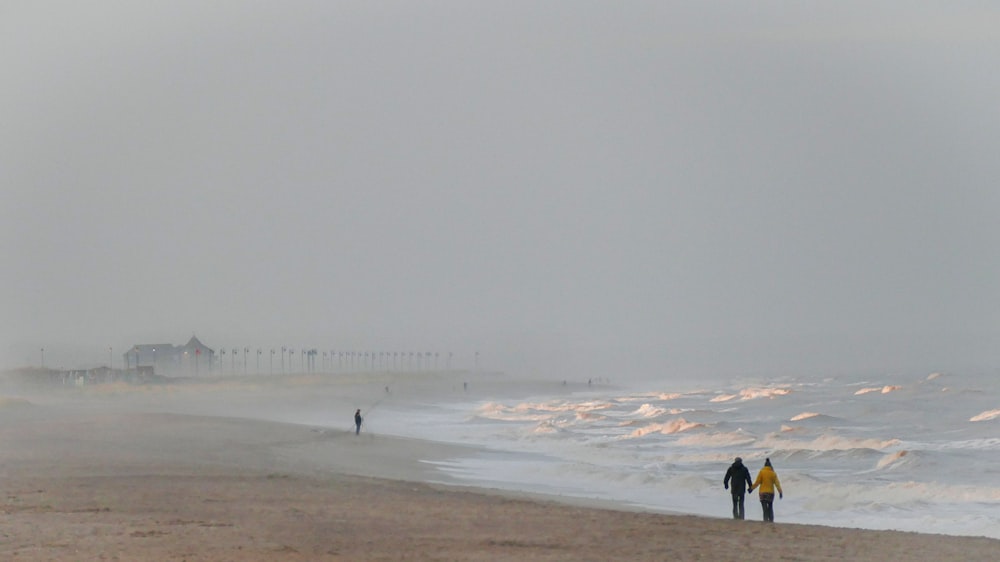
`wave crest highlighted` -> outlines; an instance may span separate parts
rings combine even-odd
[[[985,411],[972,417],[969,421],[971,422],[988,421],[1000,418],[1000,409],[995,409],[993,410]]]
[[[655,424],[636,429],[627,436],[630,438],[637,438],[652,434],[660,434],[669,435],[691,430],[697,428],[704,427],[704,424],[696,422],[689,422],[683,418],[678,418],[662,424]]]
[[[885,455],[882,459],[880,459],[876,465],[876,469],[883,469],[898,462],[908,455],[908,451],[902,450]]]
[[[766,388],[747,388],[740,390],[738,394],[723,394],[713,397],[710,402],[715,403],[724,402],[739,398],[741,400],[749,400],[761,398],[774,398],[787,395],[792,392],[790,389],[781,387],[770,387]]]
[[[646,402],[631,414],[645,418],[649,418],[658,417],[666,413],[666,409],[653,406]]]
[[[883,394],[887,394],[891,392],[897,391],[902,389],[902,387],[897,385],[888,385],[881,387],[871,387],[863,388],[858,390],[853,394],[858,395],[862,395],[874,392],[877,392]]]

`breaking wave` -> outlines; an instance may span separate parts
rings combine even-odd
[[[499,421],[540,421],[547,420],[556,415],[569,413],[573,414],[579,419],[590,419],[589,415],[593,412],[604,410],[613,407],[611,403],[604,401],[592,401],[588,402],[575,402],[522,403],[511,406],[496,402],[489,402],[482,405],[476,410],[476,415],[481,418]]]
[[[1000,418],[1000,409],[996,409],[992,410],[988,410],[976,415],[969,419],[970,422],[988,421]]]
[[[886,394],[902,389],[902,387],[897,385],[887,385],[882,387],[871,387],[863,388],[858,390],[853,394],[857,395],[861,395],[870,393],[874,392],[878,392],[882,394]]]
[[[876,469],[884,469],[891,466],[895,467],[905,457],[909,454],[907,450],[902,450],[892,453],[890,453],[881,458],[876,465]]]
[[[645,418],[652,418],[661,416],[667,413],[667,409],[653,406],[649,403],[645,403],[631,414]]]
[[[723,394],[713,397],[710,402],[715,403],[724,402],[736,399],[745,400],[751,400],[761,398],[774,398],[787,395],[791,393],[791,389],[780,387],[775,387],[771,388],[747,388],[740,390],[738,394]]]
[[[677,418],[666,423],[660,424],[655,424],[633,430],[627,437],[631,439],[653,434],[658,434],[669,435],[691,430],[697,428],[704,427],[704,423],[690,422],[682,418]]]

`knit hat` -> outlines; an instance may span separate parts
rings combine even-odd
[[[772,466],[769,458],[766,458],[765,461],[765,466],[770,467]]]

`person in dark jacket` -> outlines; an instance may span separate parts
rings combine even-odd
[[[736,457],[734,462],[727,470],[724,480],[724,487],[730,491],[732,497],[733,509],[733,518],[741,520],[745,519],[744,499],[747,488],[752,485],[750,473],[746,466],[742,464],[742,458]]]
[[[356,435],[359,435],[363,420],[360,409],[357,409],[354,416],[354,419],[356,427]]]

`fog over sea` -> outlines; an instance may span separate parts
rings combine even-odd
[[[455,395],[469,398],[422,404],[392,400],[372,408],[366,423],[368,432],[474,445],[485,449],[483,453],[439,464],[439,469],[471,485],[608,500],[652,510],[730,517],[731,504],[721,481],[734,456],[741,456],[754,476],[769,456],[785,489],[784,500],[776,500],[776,521],[944,534],[1000,537],[1000,394],[995,375],[936,374],[871,378],[836,377],[813,380],[795,377],[698,388],[681,388],[668,383],[625,388],[600,381],[567,388],[565,393],[506,400],[476,399],[476,387]],[[754,493],[747,496],[747,520],[760,520],[760,505]],[[310,422],[323,421],[303,412]]]

